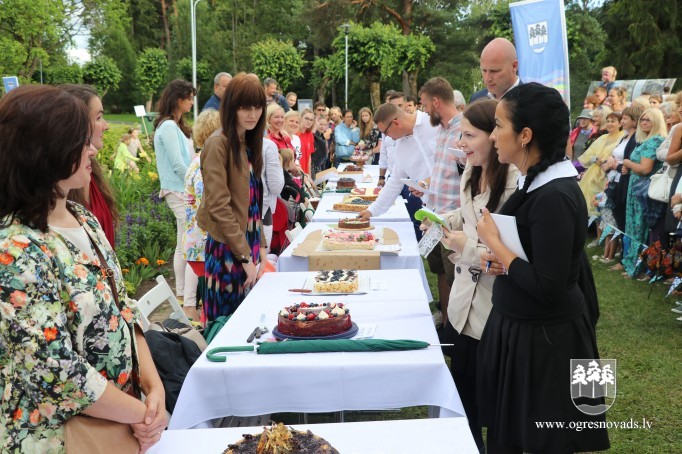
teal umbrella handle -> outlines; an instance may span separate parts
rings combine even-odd
[[[221,347],[214,348],[208,351],[206,356],[209,361],[214,362],[226,362],[227,357],[220,353],[239,352],[247,352],[256,350],[257,346],[253,345],[247,346]]]

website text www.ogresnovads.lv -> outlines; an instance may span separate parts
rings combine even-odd
[[[652,428],[652,422],[647,420],[645,417],[640,420],[631,419],[624,421],[571,421],[567,422],[563,421],[536,421],[535,424],[538,429],[565,429],[578,431],[594,429],[603,429],[632,430],[641,429],[648,430]]]

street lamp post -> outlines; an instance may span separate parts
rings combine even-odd
[[[345,97],[344,108],[347,109],[348,107],[348,37],[350,24],[347,23],[340,26],[344,28],[345,36]]]
[[[190,0],[191,37],[192,57],[192,85],[196,91],[197,86],[196,63],[196,6],[202,0]],[[196,122],[198,113],[197,98],[195,94],[193,107],[194,121]]]

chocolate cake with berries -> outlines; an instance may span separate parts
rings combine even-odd
[[[245,434],[242,439],[233,444],[230,444],[223,454],[295,454],[339,454],[339,452],[334,448],[324,439],[314,434],[310,431],[304,432],[295,430],[280,423],[274,424],[270,427],[265,427],[262,434]]]
[[[344,307],[343,303],[309,303],[302,302],[292,306],[286,307],[279,312],[277,329],[280,333],[292,336],[303,337],[319,337],[339,334],[348,331],[352,325],[350,314],[348,309]]]
[[[343,173],[354,172],[362,172],[363,170],[363,165],[347,165],[343,170],[342,174]]]
[[[365,220],[361,218],[345,218],[338,221],[338,228],[342,229],[361,230],[370,228],[370,220]]]

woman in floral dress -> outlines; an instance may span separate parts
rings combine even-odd
[[[197,224],[208,233],[205,252],[205,277],[208,285],[204,303],[204,314],[207,321],[211,321],[220,316],[232,314],[242,302],[251,286],[262,276],[265,269],[258,264],[266,261],[266,245],[261,216],[263,200],[261,176],[263,164],[263,134],[265,126],[265,118],[263,114],[266,104],[265,92],[257,78],[252,75],[242,74],[234,77],[226,90],[220,112],[223,131],[208,138],[201,155],[201,166],[204,184],[203,197],[197,215]]]
[[[220,115],[215,109],[206,109],[198,116],[193,129],[193,137],[197,151],[188,168],[185,178],[185,187],[186,199],[185,203],[186,225],[182,241],[184,257],[194,274],[193,278],[186,279],[186,289],[183,307],[185,313],[191,320],[200,321],[200,316],[197,307],[197,287],[201,288],[201,298],[205,292],[205,282],[204,278],[206,232],[197,226],[196,219],[196,214],[203,195],[203,180],[200,165],[201,150],[207,138],[220,128]]]
[[[134,328],[137,310],[125,292],[121,270],[113,250],[96,218],[82,206],[65,198],[70,190],[89,187],[95,151],[90,138],[95,130],[85,102],[57,87],[29,85],[15,89],[0,100],[0,182],[0,248],[0,385],[3,395],[0,405],[0,452],[65,453],[64,425],[73,417],[81,414],[131,425],[143,452],[157,442],[167,423],[164,390],[141,331]],[[128,393],[141,389],[148,396],[144,403]]]

